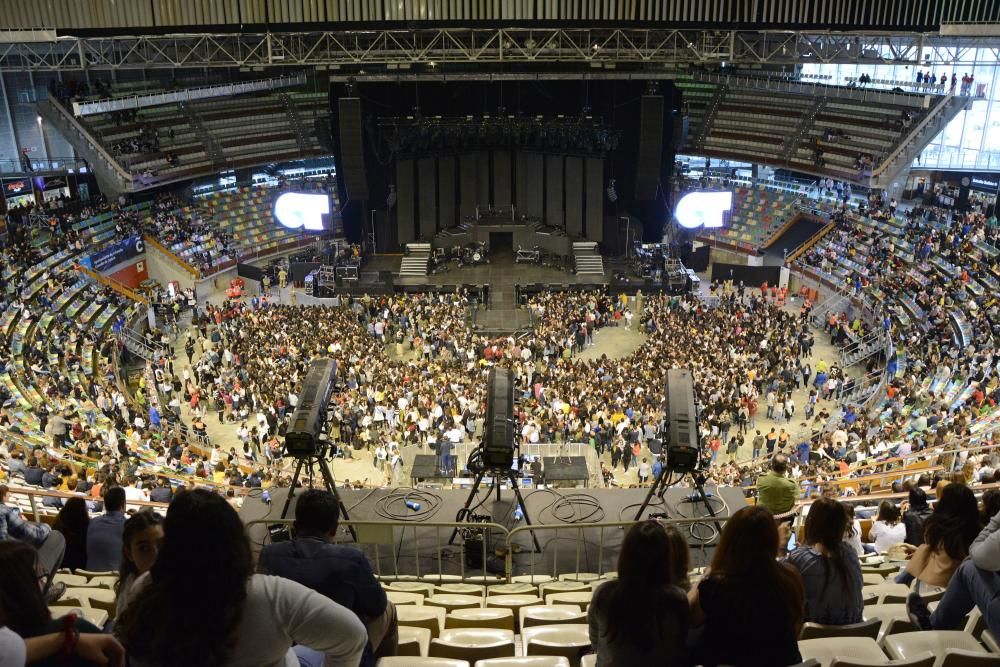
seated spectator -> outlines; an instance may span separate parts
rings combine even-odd
[[[692,588],[688,573],[690,569],[690,555],[687,538],[673,525],[665,524],[664,528],[671,543],[672,570],[673,576],[672,584],[687,592]]]
[[[39,550],[38,558],[44,571],[48,574],[45,584],[46,592],[51,586],[52,580],[63,559],[66,545],[62,534],[51,530],[47,524],[26,521],[22,518],[18,507],[6,505],[9,488],[5,485],[0,485],[0,543],[9,540],[22,541],[35,547]]]
[[[71,627],[73,634],[68,633],[62,619],[53,619],[40,585],[44,578],[40,573],[40,564],[37,552],[29,545],[14,541],[0,542],[0,622],[27,642],[34,638],[39,640],[28,644],[33,647],[27,664],[82,666],[107,663],[104,657],[109,657],[116,666],[123,664],[121,647],[111,637],[96,635],[101,631],[87,621],[77,618]],[[59,641],[52,638],[53,633],[58,633]],[[48,649],[58,647],[54,654]],[[53,660],[39,661],[52,656]]]
[[[897,577],[896,582],[908,584],[915,579],[919,582],[915,587],[918,592],[929,587],[932,593],[936,587],[945,588],[959,565],[969,554],[969,548],[979,533],[981,528],[978,504],[973,491],[963,484],[948,484],[940,493],[932,515],[925,523],[923,544],[919,547],[907,549],[911,555],[905,571]]]
[[[91,571],[104,572],[111,572],[119,570],[122,550],[122,533],[125,521],[125,492],[123,488],[115,486],[107,489],[104,496],[105,514],[90,521],[87,534],[87,569]]]
[[[845,625],[860,622],[862,618],[863,602],[861,592],[863,580],[859,558],[850,544],[843,540],[850,527],[846,510],[840,502],[827,498],[820,498],[812,503],[805,521],[803,545],[788,555],[786,562],[799,571],[805,590],[805,621],[830,625]]]
[[[395,609],[376,579],[364,554],[355,549],[334,544],[339,522],[339,505],[336,497],[330,491],[310,489],[298,496],[295,506],[294,539],[265,546],[260,553],[258,565],[261,572],[291,579],[320,593],[353,611],[368,628],[369,645],[361,665],[371,665],[379,657],[397,654],[398,632]]]
[[[76,656],[90,664],[105,665],[112,667],[124,667],[124,650],[114,638],[108,635],[92,634],[83,634],[69,640],[77,642],[75,648],[67,644],[67,634],[63,632],[55,632],[31,638],[22,638],[5,626],[0,626],[0,664],[13,666],[28,665],[32,666],[48,664],[47,658],[54,658],[65,655],[68,647],[72,656]]]
[[[772,514],[777,515],[788,513],[795,507],[795,503],[798,498],[798,486],[794,480],[786,476],[788,465],[788,459],[786,455],[778,453],[771,459],[771,468],[769,472],[759,477],[757,481],[758,491],[757,504],[769,510]]]
[[[704,626],[695,642],[696,660],[707,666],[730,665],[737,667],[778,667],[801,663],[797,640],[804,616],[804,588],[797,570],[791,566],[777,561],[779,540],[777,524],[771,512],[762,506],[740,508],[725,524],[708,573],[689,593],[692,627]]]
[[[988,628],[995,637],[1000,635],[1000,575],[1000,514],[993,516],[988,525],[977,535],[969,549],[970,558],[961,562],[948,584],[943,596],[932,614],[927,604],[917,591],[908,595],[907,604],[910,620],[919,628],[925,630],[960,630],[966,625],[968,613],[975,607],[979,609]]]
[[[197,488],[178,495],[170,505],[164,524],[164,539],[154,566],[130,587],[116,629],[134,667],[150,665],[183,665],[194,667],[253,665],[276,667],[299,664],[290,647],[299,643],[325,653],[327,667],[353,667],[359,664],[367,639],[366,629],[353,613],[326,597],[285,578],[253,574],[250,544],[238,515],[221,496]]]
[[[905,543],[915,546],[920,546],[923,542],[924,522],[932,515],[932,511],[928,504],[926,492],[917,485],[909,490],[908,507],[903,517],[903,521],[906,528]]]
[[[67,500],[57,516],[52,529],[61,533],[65,539],[66,545],[65,553],[60,567],[72,570],[85,569],[87,557],[87,535],[90,518],[86,502],[83,497],[75,497]]]
[[[861,540],[862,530],[860,522],[856,517],[856,512],[853,505],[847,504],[843,506],[848,516],[848,525],[846,534],[844,540],[859,557],[864,554],[863,544]]]
[[[686,560],[687,544],[683,544],[684,556],[674,555],[676,546],[664,528],[657,521],[643,521],[633,526],[625,537],[618,561],[618,578],[601,586],[596,590],[588,610],[589,631],[591,643],[597,653],[598,664],[609,667],[645,664],[672,665],[684,663],[689,610],[683,590],[674,584],[681,574],[673,570],[677,562]]]
[[[899,511],[891,501],[885,499],[880,503],[877,516],[869,530],[867,543],[863,545],[866,553],[885,553],[893,546],[904,542],[906,535],[906,526],[900,522]]]
[[[137,577],[149,571],[155,563],[163,536],[162,517],[152,511],[142,511],[131,516],[125,523],[122,535],[123,548],[116,591],[116,615],[120,615],[129,589]]]
[[[992,519],[1000,510],[1000,490],[996,489],[990,489],[983,493],[981,501],[982,506],[981,517],[981,521],[984,525],[988,525]]]

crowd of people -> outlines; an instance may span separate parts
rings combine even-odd
[[[214,410],[220,422],[233,423],[248,456],[272,462],[280,451],[265,444],[280,433],[296,402],[310,360],[329,357],[336,361],[342,391],[336,394],[330,440],[348,451],[366,448],[385,473],[396,474],[403,447],[472,440],[481,433],[485,410],[485,372],[494,365],[511,367],[519,399],[520,438],[525,442],[589,442],[600,455],[609,452],[615,467],[636,467],[638,451],[659,436],[665,416],[664,368],[690,367],[695,377],[706,449],[717,460],[721,441],[734,454],[756,422],[759,401],[789,421],[797,410],[790,393],[809,384],[814,372],[808,359],[814,339],[803,316],[784,312],[755,290],[733,289],[720,296],[712,308],[695,297],[641,296],[634,314],[628,301],[604,292],[551,292],[532,296],[527,305],[535,312],[536,328],[522,340],[481,336],[469,329],[467,293],[365,297],[338,308],[232,302],[207,309],[185,344],[189,364],[182,372],[183,398],[201,420]],[[579,354],[593,343],[595,331],[608,326],[634,327],[646,336],[637,351],[623,358],[584,359]],[[811,417],[818,402],[830,395],[821,391],[802,409]],[[816,372],[825,378],[830,369],[821,361]]]

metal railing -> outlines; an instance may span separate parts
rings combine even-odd
[[[286,87],[306,85],[306,77],[304,72],[293,76],[284,76],[250,81],[211,85],[140,95],[131,95],[73,104],[73,112],[75,116],[83,116],[127,109],[133,109],[217,97],[225,97]]]
[[[956,97],[952,92],[941,97],[937,102],[909,132],[904,140],[899,142],[897,146],[872,170],[871,179],[876,179],[888,170],[896,160],[913,142],[929,124],[938,120],[940,112]]]
[[[27,171],[24,167],[23,161],[16,159],[0,159],[0,174],[14,174],[21,175],[27,178],[35,172],[45,172],[52,171],[65,172],[69,170],[78,171],[87,166],[83,160],[73,157],[34,158],[29,156],[30,163],[32,171]]]
[[[49,98],[47,103],[53,110],[54,115],[63,121],[71,132],[75,132],[86,145],[125,183],[127,188],[132,182],[132,174],[127,171],[109,154],[95,137],[87,131],[67,109],[54,98]],[[39,105],[46,104],[40,101]]]
[[[766,92],[779,92],[885,104],[891,104],[905,106],[922,107],[925,95],[917,93],[898,93],[866,88],[855,88],[783,78],[776,78],[764,76],[758,77],[742,72],[738,74],[692,73],[691,77],[692,81],[722,84],[732,87],[760,90]]]

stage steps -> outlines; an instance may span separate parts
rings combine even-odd
[[[406,253],[402,260],[399,273],[400,276],[405,276],[424,277],[428,275],[429,263],[432,251],[432,247],[430,243],[410,243],[406,245]]]
[[[573,242],[573,251],[575,263],[575,270],[577,275],[604,275],[603,259],[598,249],[597,243],[589,241],[587,242]]]

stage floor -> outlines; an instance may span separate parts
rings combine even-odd
[[[377,255],[368,259],[362,269],[362,273],[373,271],[392,271],[394,283],[401,285],[424,285],[431,284],[439,286],[474,285],[487,285],[491,288],[489,309],[479,309],[474,324],[477,329],[488,332],[500,331],[505,332],[521,330],[530,326],[530,318],[526,310],[517,308],[514,288],[516,284],[544,283],[549,285],[572,284],[607,284],[609,274],[606,270],[605,276],[578,276],[572,272],[530,264],[515,264],[513,252],[492,254],[490,264],[464,267],[451,263],[446,271],[426,276],[399,276],[398,272],[402,261],[402,255]]]
[[[522,491],[529,519],[541,529],[535,532],[542,550],[535,554],[530,532],[516,532],[511,539],[514,575],[614,571],[624,531],[621,526],[581,529],[572,522],[607,523],[632,520],[648,489],[629,489],[527,489]],[[444,574],[468,577],[483,576],[483,569],[463,562],[462,539],[450,546],[451,527],[434,527],[433,522],[453,522],[469,496],[469,490],[419,489],[421,509],[418,513],[404,506],[405,495],[417,489],[338,490],[353,521],[387,522],[377,509],[381,506],[400,517],[412,519],[412,524],[396,528],[386,522],[360,527],[359,544],[378,574]],[[513,521],[514,493],[504,489],[499,500],[484,485],[474,499],[475,512],[510,530],[527,523]],[[686,501],[690,489],[669,488],[662,502],[655,498],[644,516],[663,512],[670,518],[695,518],[709,515],[703,504]],[[278,519],[281,513],[288,489],[277,489],[271,492],[271,505],[248,497],[240,513],[245,523]],[[707,523],[683,528],[683,534],[690,536],[692,568],[709,563],[716,542],[705,543],[701,538],[714,534],[714,524]],[[712,507],[721,518],[746,505],[740,489],[709,489]],[[268,539],[264,524],[250,525],[251,540],[256,549]],[[506,536],[500,531],[487,536],[487,558],[506,542]],[[345,542],[352,543],[349,533],[342,531]],[[294,517],[294,501],[288,515]]]

